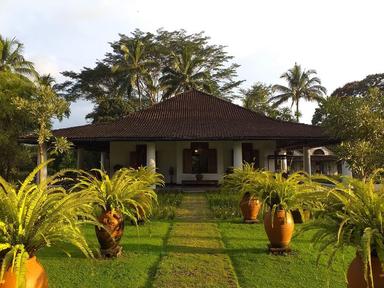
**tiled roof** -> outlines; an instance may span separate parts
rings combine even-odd
[[[54,136],[64,136],[73,141],[84,141],[133,140],[253,140],[260,139],[303,140],[328,139],[320,127],[309,125],[275,120],[221,99],[196,90],[192,90],[177,95],[170,99],[155,105],[149,108],[132,114],[119,120],[105,124],[96,124],[53,130]]]

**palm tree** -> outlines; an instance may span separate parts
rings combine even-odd
[[[194,88],[209,92],[211,92],[212,88],[211,85],[212,83],[210,75],[204,68],[205,57],[195,54],[191,45],[185,45],[180,54],[172,53],[172,64],[163,69],[163,75],[160,79],[160,85],[165,91],[163,97],[164,99],[181,92]]]
[[[143,42],[139,40],[135,40],[130,43],[131,45],[122,44],[120,47],[121,52],[123,53],[123,57],[120,62],[112,67],[112,71],[115,72],[127,74],[131,87],[136,88],[139,100],[139,107],[142,108],[143,88],[144,84],[143,82],[150,77],[149,72],[149,68],[153,65],[155,65],[155,63],[146,58],[146,48]]]
[[[30,75],[34,73],[33,63],[29,61],[26,61],[22,55],[23,49],[23,44],[14,38],[10,39],[11,38],[3,38],[0,34],[0,71],[9,71],[24,75]]]
[[[299,102],[301,98],[308,101],[320,101],[323,97],[326,92],[326,88],[321,85],[321,80],[317,77],[312,76],[318,73],[314,70],[302,70],[301,66],[295,63],[294,67],[290,69],[279,78],[285,79],[288,83],[287,87],[279,84],[273,86],[272,88],[274,92],[279,92],[280,94],[271,97],[270,101],[273,102],[273,106],[276,107],[287,101],[291,100],[292,102],[291,107],[296,104],[296,118],[299,123]]]

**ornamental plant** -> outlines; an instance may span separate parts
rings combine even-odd
[[[33,182],[36,175],[48,162],[36,167],[23,182],[15,186],[0,177],[0,255],[1,263],[0,280],[4,278],[4,273],[9,270],[16,275],[16,287],[25,287],[26,282],[25,275],[26,271],[25,264],[28,259],[33,257],[41,249],[48,246],[53,246],[62,249],[62,243],[68,243],[77,247],[88,257],[94,257],[80,229],[83,224],[87,223],[98,224],[93,215],[93,202],[98,201],[95,193],[91,191],[83,191],[79,193],[69,193],[59,185],[63,178],[65,171],[56,174],[37,184]]]
[[[96,233],[100,246],[101,254],[105,257],[117,257],[122,253],[122,247],[118,244],[124,232],[124,218],[128,219],[135,224],[142,220],[146,220],[151,214],[153,205],[157,200],[157,196],[155,190],[156,185],[163,185],[163,178],[161,174],[155,172],[152,167],[141,167],[137,169],[129,168],[123,168],[115,172],[111,178],[104,170],[94,169],[90,172],[80,171],[78,178],[78,183],[73,187],[72,191],[85,191],[96,194],[99,200],[95,208],[97,216],[102,228],[96,227]]]
[[[333,187],[329,188],[328,192],[323,194],[322,198],[318,198],[320,201],[316,207],[316,219],[303,227],[302,232],[310,230],[315,230],[312,240],[318,247],[320,252],[319,257],[325,253],[329,253],[329,266],[333,263],[336,253],[347,247],[351,247],[355,248],[358,256],[362,259],[364,270],[364,280],[374,288],[372,269],[372,258],[377,257],[382,265],[384,261],[384,189],[382,181],[378,186],[376,182],[378,174],[384,172],[384,170],[380,169],[375,171],[367,180],[362,180],[344,176],[341,182],[328,178],[327,180],[333,183]]]

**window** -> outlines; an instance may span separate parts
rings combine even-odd
[[[191,149],[184,149],[183,154],[183,173],[190,173],[194,174],[207,173],[217,173],[217,153],[216,149],[209,149],[209,146],[207,142],[191,142]]]

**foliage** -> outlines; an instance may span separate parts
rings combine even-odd
[[[371,265],[371,257],[376,254],[382,264],[384,261],[384,232],[383,228],[384,206],[384,189],[382,185],[376,186],[378,173],[383,173],[382,169],[375,171],[370,178],[365,181],[345,176],[342,182],[335,181],[328,179],[334,186],[328,192],[323,194],[322,205],[319,206],[316,219],[303,229],[302,231],[317,230],[312,239],[319,247],[320,253],[328,248],[332,250],[328,263],[332,264],[335,256],[338,251],[342,251],[347,245],[356,248],[363,261],[364,265],[365,279],[373,282],[372,273],[372,269],[368,269]]]
[[[14,179],[18,171],[17,167],[28,165],[28,157],[26,157],[26,149],[17,144],[17,139],[23,134],[29,132],[35,128],[34,120],[27,114],[17,109],[12,100],[18,97],[24,99],[28,100],[34,92],[34,88],[33,83],[26,78],[20,75],[12,73],[8,71],[0,72],[0,175],[4,178],[8,180]]]
[[[306,206],[308,201],[312,201],[312,195],[325,189],[316,183],[311,181],[310,177],[304,172],[300,171],[288,175],[284,172],[275,173],[270,171],[258,171],[255,176],[257,185],[259,188],[263,196],[263,208],[264,212],[268,206],[271,210],[272,218],[274,215],[276,210],[285,210],[286,212],[298,209],[298,211],[302,214],[303,210]]]
[[[46,162],[46,142],[48,142],[52,136],[51,130],[52,122],[52,117],[61,120],[64,116],[69,114],[69,103],[63,98],[58,95],[53,87],[54,79],[49,75],[37,75],[35,82],[35,89],[33,94],[27,99],[19,97],[15,97],[12,101],[17,108],[25,113],[30,117],[36,121],[37,127],[36,131],[39,150],[38,154],[39,162],[40,163]],[[54,149],[57,151],[62,150],[70,147],[63,137],[55,140],[56,143],[60,145]],[[46,176],[46,167],[45,167],[39,171],[39,181],[43,181]]]
[[[0,35],[0,72],[6,71],[23,75],[31,75],[35,73],[33,63],[29,61],[25,60],[22,54],[23,52],[23,44],[18,41],[18,40],[14,38],[10,39],[11,38],[5,38]]]
[[[279,120],[288,121],[295,121],[295,120],[291,113],[291,111],[288,107],[280,108],[272,107],[268,100],[272,97],[272,87],[258,82],[248,89],[241,89],[243,105],[246,108],[262,114],[269,117]]]
[[[91,172],[81,171],[77,178],[78,182],[73,187],[73,191],[88,191],[96,193],[100,201],[100,205],[105,211],[114,209],[118,210],[131,220],[136,223],[138,215],[140,219],[147,219],[152,211],[153,201],[157,201],[157,196],[154,190],[154,185],[163,185],[162,175],[155,173],[151,167],[139,167],[138,169],[128,168],[123,168],[115,172],[111,179],[106,172],[98,169],[92,169]]]
[[[165,190],[165,191],[160,190],[162,191],[157,191],[157,203],[158,204],[153,207],[153,218],[158,219],[166,219],[171,220],[175,218],[176,214],[176,209],[180,206],[183,196],[183,192],[180,190],[173,191],[169,191]]]
[[[208,191],[206,195],[209,205],[214,217],[220,219],[226,219],[237,218],[241,216],[241,213],[239,207],[240,198],[238,193],[234,192],[224,191]]]
[[[183,30],[169,32],[169,31],[159,29],[154,34],[137,30],[128,36],[121,33],[119,40],[110,44],[114,52],[107,53],[104,59],[97,62],[95,68],[85,68],[78,73],[71,71],[64,72],[63,75],[69,77],[69,80],[59,85],[61,93],[71,100],[83,98],[96,103],[95,110],[87,116],[95,122],[101,122],[117,119],[130,113],[152,105],[181,92],[192,88],[196,88],[220,97],[230,98],[234,89],[238,87],[242,81],[236,81],[238,64],[230,63],[233,57],[228,55],[223,46],[209,44],[210,38],[201,33],[188,34]],[[113,105],[114,101],[119,101],[120,105]]]
[[[273,91],[281,94],[273,96],[270,100],[273,104],[276,107],[287,101],[291,100],[292,103],[291,106],[296,105],[296,118],[298,123],[300,115],[299,108],[299,101],[302,99],[309,101],[321,101],[322,97],[326,93],[326,89],[321,85],[321,80],[317,77],[313,76],[317,74],[315,70],[303,70],[299,64],[295,63],[293,67],[279,77],[286,80],[288,84],[287,86],[277,84],[272,87]]]
[[[341,159],[347,162],[352,169],[353,173],[358,177],[367,177],[373,170],[384,166],[384,94],[377,89],[370,89],[368,93],[363,97],[329,97],[320,105],[324,113],[324,117],[321,124],[329,134],[336,139],[342,140],[342,143],[337,147],[334,150]]]
[[[17,188],[0,177],[0,244],[1,266],[0,279],[2,279],[6,270],[11,266],[17,277],[17,287],[25,287],[25,261],[43,247],[50,246],[62,247],[62,243],[69,243],[77,247],[87,256],[93,256],[79,228],[82,223],[97,223],[92,214],[92,203],[98,198],[90,191],[84,191],[80,193],[68,193],[57,184],[62,180],[63,172],[48,178],[38,184],[34,184],[34,177],[46,163],[42,163],[32,171],[24,181]]]

